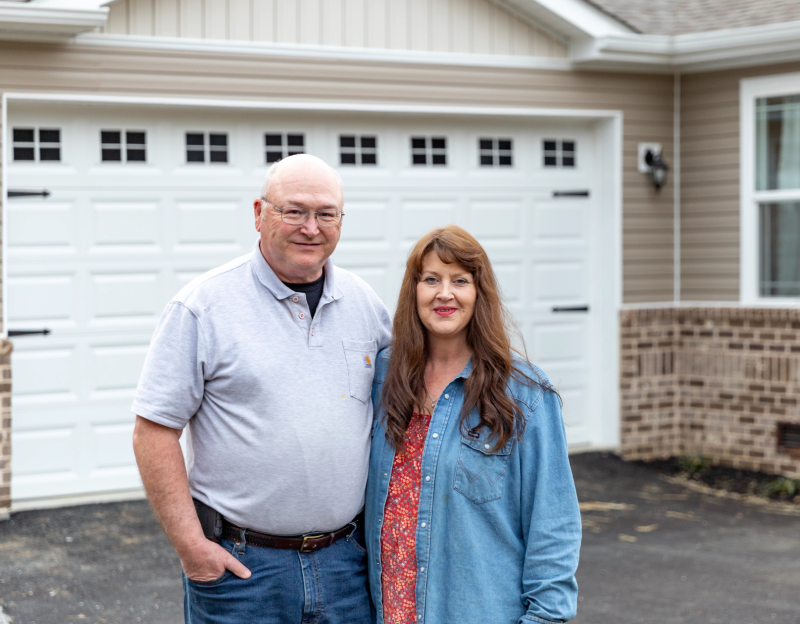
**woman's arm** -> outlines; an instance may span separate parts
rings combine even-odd
[[[545,391],[540,401],[531,409],[527,407],[527,422],[525,431],[519,445],[522,483],[521,502],[522,524],[526,547],[522,579],[522,599],[528,611],[520,620],[520,624],[565,621],[576,615],[578,587],[574,576],[578,565],[581,536],[581,518],[572,474],[568,458],[566,437],[559,398],[554,392]]]

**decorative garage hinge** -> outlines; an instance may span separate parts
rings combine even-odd
[[[28,197],[39,196],[45,198],[51,196],[51,191],[44,189],[40,191],[18,190],[13,190],[9,189],[6,195],[10,198],[21,197]]]

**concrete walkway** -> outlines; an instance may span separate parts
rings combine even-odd
[[[584,541],[578,578],[581,589],[577,624],[769,623],[800,624],[800,516],[783,515],[761,508],[692,492],[661,480],[657,474],[603,454],[591,453],[571,457],[584,513]],[[109,623],[181,624],[182,620],[182,595],[179,562],[144,501],[19,513],[0,525],[0,607],[14,624]]]

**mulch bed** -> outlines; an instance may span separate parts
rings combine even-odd
[[[800,505],[800,493],[790,497],[784,493],[769,495],[765,492],[769,485],[774,483],[782,477],[776,475],[715,465],[709,465],[701,466],[696,469],[687,468],[685,459],[674,457],[665,460],[657,460],[648,462],[640,461],[630,462],[670,477],[683,477],[708,486],[712,488],[744,495],[758,496],[784,502],[792,502]]]

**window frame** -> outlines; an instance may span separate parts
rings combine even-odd
[[[740,303],[750,305],[762,305],[790,307],[800,307],[800,297],[773,297],[760,295],[761,246],[760,225],[760,205],[768,203],[800,202],[800,188],[788,190],[756,190],[756,103],[759,98],[787,96],[800,94],[800,72],[740,80],[740,286]]]
[[[147,129],[139,128],[117,127],[100,127],[99,131],[100,159],[101,166],[116,165],[148,165],[148,133]],[[103,132],[120,132],[120,139],[119,143],[107,143],[103,142]],[[103,153],[104,149],[119,149],[120,153],[120,160],[104,159]],[[140,133],[144,135],[144,143],[140,144],[128,142],[128,135]],[[129,151],[144,151],[144,160],[133,159],[129,159]]]
[[[9,133],[10,145],[10,162],[17,164],[63,164],[63,128],[52,125],[48,126],[33,125],[29,126],[25,125],[21,126],[17,125],[12,125]],[[14,140],[14,130],[33,130],[33,141],[29,142],[17,141]],[[33,159],[15,159],[15,149],[18,147],[25,147],[33,149]],[[56,131],[59,135],[59,140],[57,143],[51,142],[42,142],[41,137],[41,131]],[[58,159],[42,159],[42,149],[58,149]]]
[[[219,131],[213,130],[190,130],[186,129],[182,131],[183,141],[183,166],[193,167],[206,166],[227,166],[231,164],[230,158],[231,152],[231,133],[226,130]],[[202,149],[191,149],[188,140],[189,135],[201,135],[203,139]],[[203,153],[203,161],[190,161],[188,156],[190,151]],[[212,145],[211,136],[225,136],[225,145]],[[212,160],[211,154],[215,152],[225,152],[225,160]],[[218,148],[224,147],[224,149],[213,149]],[[191,147],[196,147],[193,143]]]

